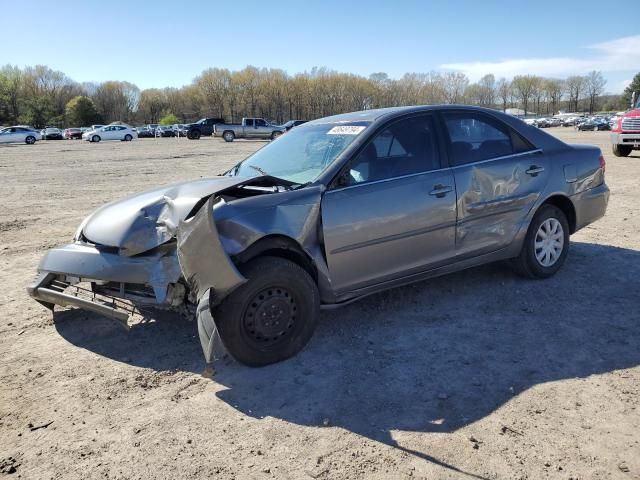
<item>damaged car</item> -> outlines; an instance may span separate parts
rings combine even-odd
[[[490,262],[509,260],[518,272],[530,278],[547,278],[561,269],[569,250],[569,236],[604,215],[610,194],[605,181],[605,161],[598,147],[567,144],[511,116],[478,107],[452,106],[391,107],[312,120],[265,146],[221,176],[164,187],[117,201],[99,209],[82,222],[71,244],[48,251],[39,266],[36,280],[28,292],[45,306],[68,305],[91,310],[125,322],[134,309],[147,305],[171,307],[195,304],[199,336],[207,362],[226,351],[243,364],[260,367],[293,356],[307,344],[317,324],[320,309],[348,304],[376,292]]]

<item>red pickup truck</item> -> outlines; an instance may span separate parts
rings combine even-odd
[[[634,94],[632,104],[632,109],[628,111],[621,117],[617,121],[611,131],[611,135],[612,149],[615,156],[620,157],[626,157],[630,154],[632,150],[640,150],[640,98],[636,102]]]

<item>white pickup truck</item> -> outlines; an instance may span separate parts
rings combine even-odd
[[[221,137],[227,142],[231,142],[236,138],[259,139],[274,139],[286,131],[284,128],[279,126],[273,125],[261,118],[243,118],[241,124],[228,124],[226,123],[214,125],[214,131],[213,133],[215,137]]]

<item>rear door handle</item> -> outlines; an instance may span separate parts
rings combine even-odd
[[[432,191],[428,194],[440,198],[444,197],[446,194],[452,191],[452,188],[453,187],[439,184],[434,186]]]
[[[545,168],[534,165],[532,165],[524,172],[527,174],[532,176],[536,176],[544,171],[544,169]]]

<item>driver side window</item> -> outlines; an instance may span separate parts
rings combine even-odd
[[[348,185],[355,185],[410,175],[440,169],[440,160],[434,122],[432,116],[426,115],[406,119],[395,122],[377,134],[351,162],[345,175],[345,180],[341,183]]]

